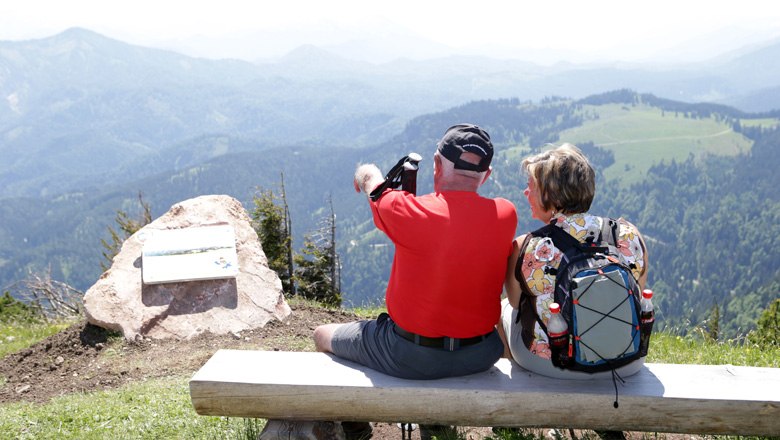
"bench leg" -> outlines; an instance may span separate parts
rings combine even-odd
[[[276,420],[268,420],[263,430],[257,440],[345,440],[345,435],[340,423],[336,422],[318,421],[298,421]]]

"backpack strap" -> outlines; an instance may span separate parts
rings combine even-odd
[[[535,235],[533,236],[550,238],[558,250],[565,254],[570,249],[574,247],[581,247],[581,243],[574,237],[555,224],[555,219],[548,224],[531,233]]]
[[[521,292],[530,294],[530,290],[524,277],[522,274],[522,267],[523,261],[525,254],[525,250],[529,243],[533,233],[527,233],[520,247],[520,252],[519,257],[516,262],[514,274],[515,278],[519,283],[521,288]]]
[[[522,273],[522,267],[527,248],[535,233],[527,233],[520,247],[520,253],[515,266],[514,275],[519,284],[521,289],[518,313],[514,324],[520,324],[521,328],[521,338],[526,348],[530,350],[533,340],[534,322],[538,322],[542,325],[546,333],[546,329],[536,313],[536,297],[532,294]]]
[[[618,222],[611,218],[603,217],[602,220],[602,225],[599,238],[599,242],[605,242],[617,248],[618,244]]]
[[[597,240],[588,240],[584,244],[552,222],[544,227],[536,231],[551,239],[558,250],[568,256],[571,249],[576,248],[585,253],[609,253],[609,244],[617,248],[617,222],[610,218],[602,218],[602,226]],[[606,246],[604,245],[606,240]]]
[[[548,224],[527,234],[521,249],[521,258],[518,259],[515,269],[515,276],[521,286],[520,309],[515,322],[521,324],[523,341],[529,350],[534,337],[533,332],[534,323],[537,323],[545,334],[547,334],[547,328],[536,310],[536,297],[531,293],[526,281],[522,274],[523,257],[532,237],[541,238],[550,238],[559,251],[564,252],[564,249],[568,250],[580,246],[579,241],[556,225],[555,220],[553,220]]]

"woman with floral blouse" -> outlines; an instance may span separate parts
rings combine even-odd
[[[571,379],[583,379],[611,377],[611,371],[593,374],[560,369],[553,366],[547,336],[535,319],[522,319],[524,307],[535,308],[536,313],[546,325],[550,315],[549,306],[553,301],[555,282],[554,271],[544,270],[545,266],[557,268],[562,255],[549,238],[536,237],[526,234],[515,239],[513,253],[509,260],[505,281],[506,298],[502,304],[502,318],[498,326],[505,342],[505,353],[526,369],[546,376]],[[566,144],[527,158],[522,163],[522,170],[529,180],[524,193],[528,200],[532,217],[546,224],[553,223],[581,242],[598,235],[605,220],[588,212],[595,193],[595,173],[588,160],[575,145]],[[625,264],[631,268],[642,290],[647,278],[647,254],[643,239],[635,226],[621,218],[618,222],[618,247]],[[645,358],[640,359],[617,370],[622,377],[635,373],[641,368]],[[517,313],[521,314],[520,322],[516,323]]]

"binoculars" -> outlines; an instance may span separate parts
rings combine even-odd
[[[390,170],[386,175],[383,183],[377,187],[369,194],[372,201],[378,200],[387,188],[395,189],[399,187],[403,190],[416,195],[416,177],[420,162],[422,158],[418,153],[410,153],[399,160]]]

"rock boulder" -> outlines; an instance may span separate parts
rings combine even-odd
[[[219,334],[235,333],[264,326],[271,319],[286,320],[292,311],[284,299],[280,278],[269,267],[257,235],[251,226],[249,217],[240,202],[230,196],[213,195],[199,197],[176,204],[166,213],[128,238],[114,259],[112,265],[84,295],[84,304],[87,318],[90,323],[107,329],[119,331],[129,340],[144,336],[156,339],[171,338],[186,339],[204,332]],[[144,237],[157,230],[197,227],[225,223],[231,225],[235,232],[239,272],[236,278],[151,284],[142,283],[142,254]]]

